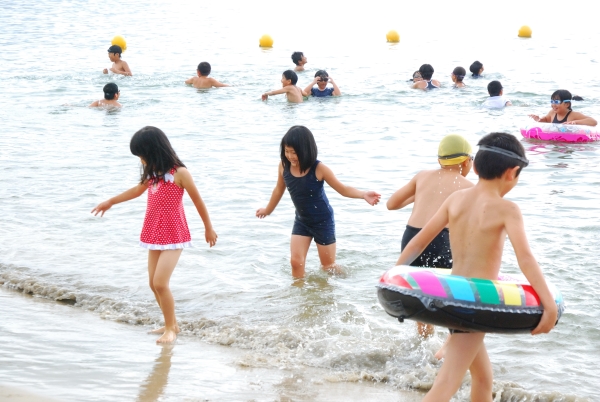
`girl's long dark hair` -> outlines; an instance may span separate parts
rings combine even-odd
[[[280,146],[280,157],[285,170],[289,170],[291,165],[291,164],[285,155],[285,146],[293,148],[298,157],[300,172],[303,173],[309,169],[316,161],[318,152],[316,143],[312,132],[304,126],[292,126],[284,136],[282,139]]]
[[[174,167],[185,167],[176,154],[164,132],[156,127],[150,126],[146,126],[135,133],[131,139],[130,144],[130,149],[132,154],[143,159],[145,164],[141,173],[140,183],[144,183],[151,179],[160,180],[164,180],[164,175],[170,171]]]

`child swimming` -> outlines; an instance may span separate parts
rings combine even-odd
[[[307,64],[307,60],[306,56],[304,56],[303,52],[294,52],[291,57],[292,60],[295,65],[294,71],[304,71],[304,65]]]
[[[101,99],[93,102],[89,107],[120,107],[122,106],[118,101],[120,94],[117,84],[113,83],[107,83],[103,88],[104,95],[104,99]]]
[[[463,80],[466,74],[466,70],[462,67],[459,66],[454,69],[451,75],[451,78],[454,84],[454,88],[462,88],[467,86],[463,83]]]
[[[282,85],[282,89],[267,92],[262,95],[262,99],[263,101],[267,100],[269,96],[280,94],[285,94],[289,102],[295,103],[299,103],[303,102],[303,97],[308,95],[300,88],[296,84],[298,79],[297,74],[291,70],[287,70],[283,72],[281,81]]]
[[[440,84],[438,80],[433,80],[432,77],[434,70],[432,66],[428,64],[424,64],[419,68],[419,72],[423,80],[418,81],[413,84],[412,88],[417,89],[428,90],[440,88]]]
[[[108,56],[111,62],[114,62],[110,68],[105,68],[103,71],[104,74],[112,73],[117,74],[128,76],[132,76],[132,73],[128,65],[125,61],[121,59],[122,49],[119,45],[111,45],[108,50]]]
[[[500,109],[506,106],[512,106],[511,101],[503,95],[503,86],[499,81],[495,80],[488,83],[487,89],[489,94],[489,98],[485,100],[482,106],[486,108],[493,109]]]
[[[169,343],[174,341],[180,331],[175,316],[174,300],[169,287],[169,281],[183,249],[191,246],[191,238],[186,219],[182,199],[185,190],[190,196],[204,224],[206,242],[212,247],[216,243],[217,235],[213,229],[208,212],[190,173],[177,156],[165,134],[159,128],[147,126],[135,133],[130,142],[130,149],[132,154],[139,157],[143,166],[140,181],[136,186],[96,206],[91,212],[97,216],[100,212],[101,216],[114,205],[139,197],[148,189],[148,204],[143,227],[140,238],[140,246],[148,250],[148,270],[150,287],[163,313],[165,326],[152,332],[162,334],[156,343]]]
[[[471,64],[470,69],[471,74],[472,72],[472,78],[481,78],[482,74],[484,70],[484,67],[482,63],[478,61],[476,61]]]
[[[402,251],[409,242],[425,225],[449,196],[456,191],[473,187],[473,183],[465,178],[470,171],[472,166],[471,145],[461,135],[451,134],[442,139],[438,148],[438,162],[440,166],[438,169],[419,172],[404,186],[398,190],[391,196],[386,205],[389,210],[397,210],[413,203],[413,208],[403,235],[401,245]],[[444,268],[452,268],[452,256],[450,245],[448,228],[444,228],[417,258],[409,265],[414,266]],[[418,322],[417,328],[418,334],[424,337],[433,335],[433,326]]]
[[[551,109],[546,116],[541,118],[537,115],[531,114],[528,116],[537,122],[541,122],[559,124],[571,124],[592,126],[596,126],[598,121],[581,113],[572,111],[572,101],[575,100],[569,91],[565,90],[556,90],[551,96]]]
[[[257,209],[256,216],[261,219],[273,213],[287,187],[295,207],[295,216],[290,245],[291,255],[290,260],[293,278],[301,278],[305,276],[305,261],[311,242],[314,238],[323,270],[333,273],[341,272],[340,268],[336,263],[336,244],[334,214],[323,187],[325,182],[344,197],[353,198],[361,198],[371,205],[375,205],[379,202],[381,195],[373,191],[362,191],[343,184],[339,181],[331,170],[317,159],[317,146],[312,133],[309,129],[303,126],[292,126],[282,139],[280,146],[280,155],[281,161],[278,167],[278,179],[267,207]]]
[[[517,204],[502,198],[517,184],[521,170],[528,165],[523,146],[514,136],[504,133],[492,133],[482,138],[478,144],[479,148],[474,161],[475,173],[479,175],[478,183],[473,187],[452,193],[425,226],[407,245],[400,256],[397,264],[407,264],[416,259],[443,228],[449,227],[453,261],[452,274],[472,278],[480,278],[494,280],[498,278],[506,235],[513,247],[520,268],[539,297],[544,309],[539,325],[532,331],[532,335],[547,333],[555,326],[558,310],[541,270],[530,249],[525,232],[523,218]],[[446,347],[444,361],[432,387],[423,400],[429,402],[449,401],[459,388],[467,369],[471,374],[471,401],[492,401],[493,370],[484,343],[485,332],[453,332]]]
[[[199,89],[203,89],[215,87],[228,87],[229,85],[220,82],[213,78],[208,77],[211,71],[211,65],[207,62],[201,62],[197,67],[197,76],[189,78],[185,82],[185,84],[191,85],[195,88]]]
[[[305,93],[315,97],[340,96],[341,92],[339,88],[334,81],[328,74],[325,70],[318,70],[315,74],[314,79],[304,90]],[[328,82],[332,84],[332,88],[327,87]],[[313,87],[317,84],[317,88]]]

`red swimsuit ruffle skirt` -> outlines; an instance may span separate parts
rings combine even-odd
[[[148,200],[146,213],[142,230],[140,237],[140,246],[150,250],[171,250],[192,247],[191,238],[186,219],[182,200],[183,198],[184,189],[177,186],[174,182],[174,177],[175,167],[167,174],[165,174],[165,180],[150,179],[148,186]]]

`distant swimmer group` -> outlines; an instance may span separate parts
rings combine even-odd
[[[297,51],[292,53],[291,58],[294,65],[293,70],[286,70],[282,73],[281,82],[281,88],[265,92],[260,96],[264,102],[271,96],[284,94],[289,103],[302,103],[307,97],[334,97],[341,96],[342,92],[333,78],[324,70],[317,70],[312,81],[304,89],[298,86],[298,76],[296,72],[303,72],[308,61],[303,52]],[[560,124],[572,124],[593,126],[597,125],[596,120],[579,112],[574,112],[571,107],[573,100],[584,100],[578,96],[572,96],[568,90],[557,90],[551,96],[551,110],[544,118],[533,114],[528,115],[536,121]],[[211,72],[211,64],[204,61],[198,64],[195,76],[185,80],[185,84],[198,89],[205,89],[231,86],[208,76]],[[431,64],[424,64],[413,74],[411,88],[427,91],[442,88],[442,84],[437,79],[433,79],[434,69]],[[483,102],[482,107],[489,109],[501,109],[507,106],[513,106],[512,102],[504,96],[504,89],[500,81],[492,80],[487,87],[489,98]],[[104,74],[117,74],[127,76],[133,76],[130,67],[122,58],[123,49],[118,45],[113,45],[108,48],[108,56],[113,65],[102,70]],[[100,107],[113,108],[123,106],[117,101],[119,96],[118,88],[114,85],[110,88],[105,87],[105,99],[93,102],[89,107]],[[452,88],[460,89],[468,86],[463,82],[466,75],[465,68],[458,66],[451,72]],[[480,61],[474,61],[469,68],[472,80],[483,78],[484,66]]]

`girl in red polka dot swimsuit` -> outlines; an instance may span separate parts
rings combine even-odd
[[[114,205],[138,197],[148,190],[148,203],[143,227],[140,239],[140,245],[149,250],[148,262],[149,284],[164,315],[165,326],[152,332],[163,334],[156,343],[169,343],[175,341],[179,328],[176,321],[173,296],[169,288],[170,277],[184,248],[191,246],[191,239],[186,220],[182,201],[184,190],[189,194],[205,226],[205,240],[212,247],[216,243],[217,235],[213,229],[208,212],[189,172],[177,156],[165,134],[159,128],[147,126],[135,133],[130,142],[130,151],[140,158],[144,167],[139,184],[117,196],[101,203],[91,211],[96,215],[102,215]]]

